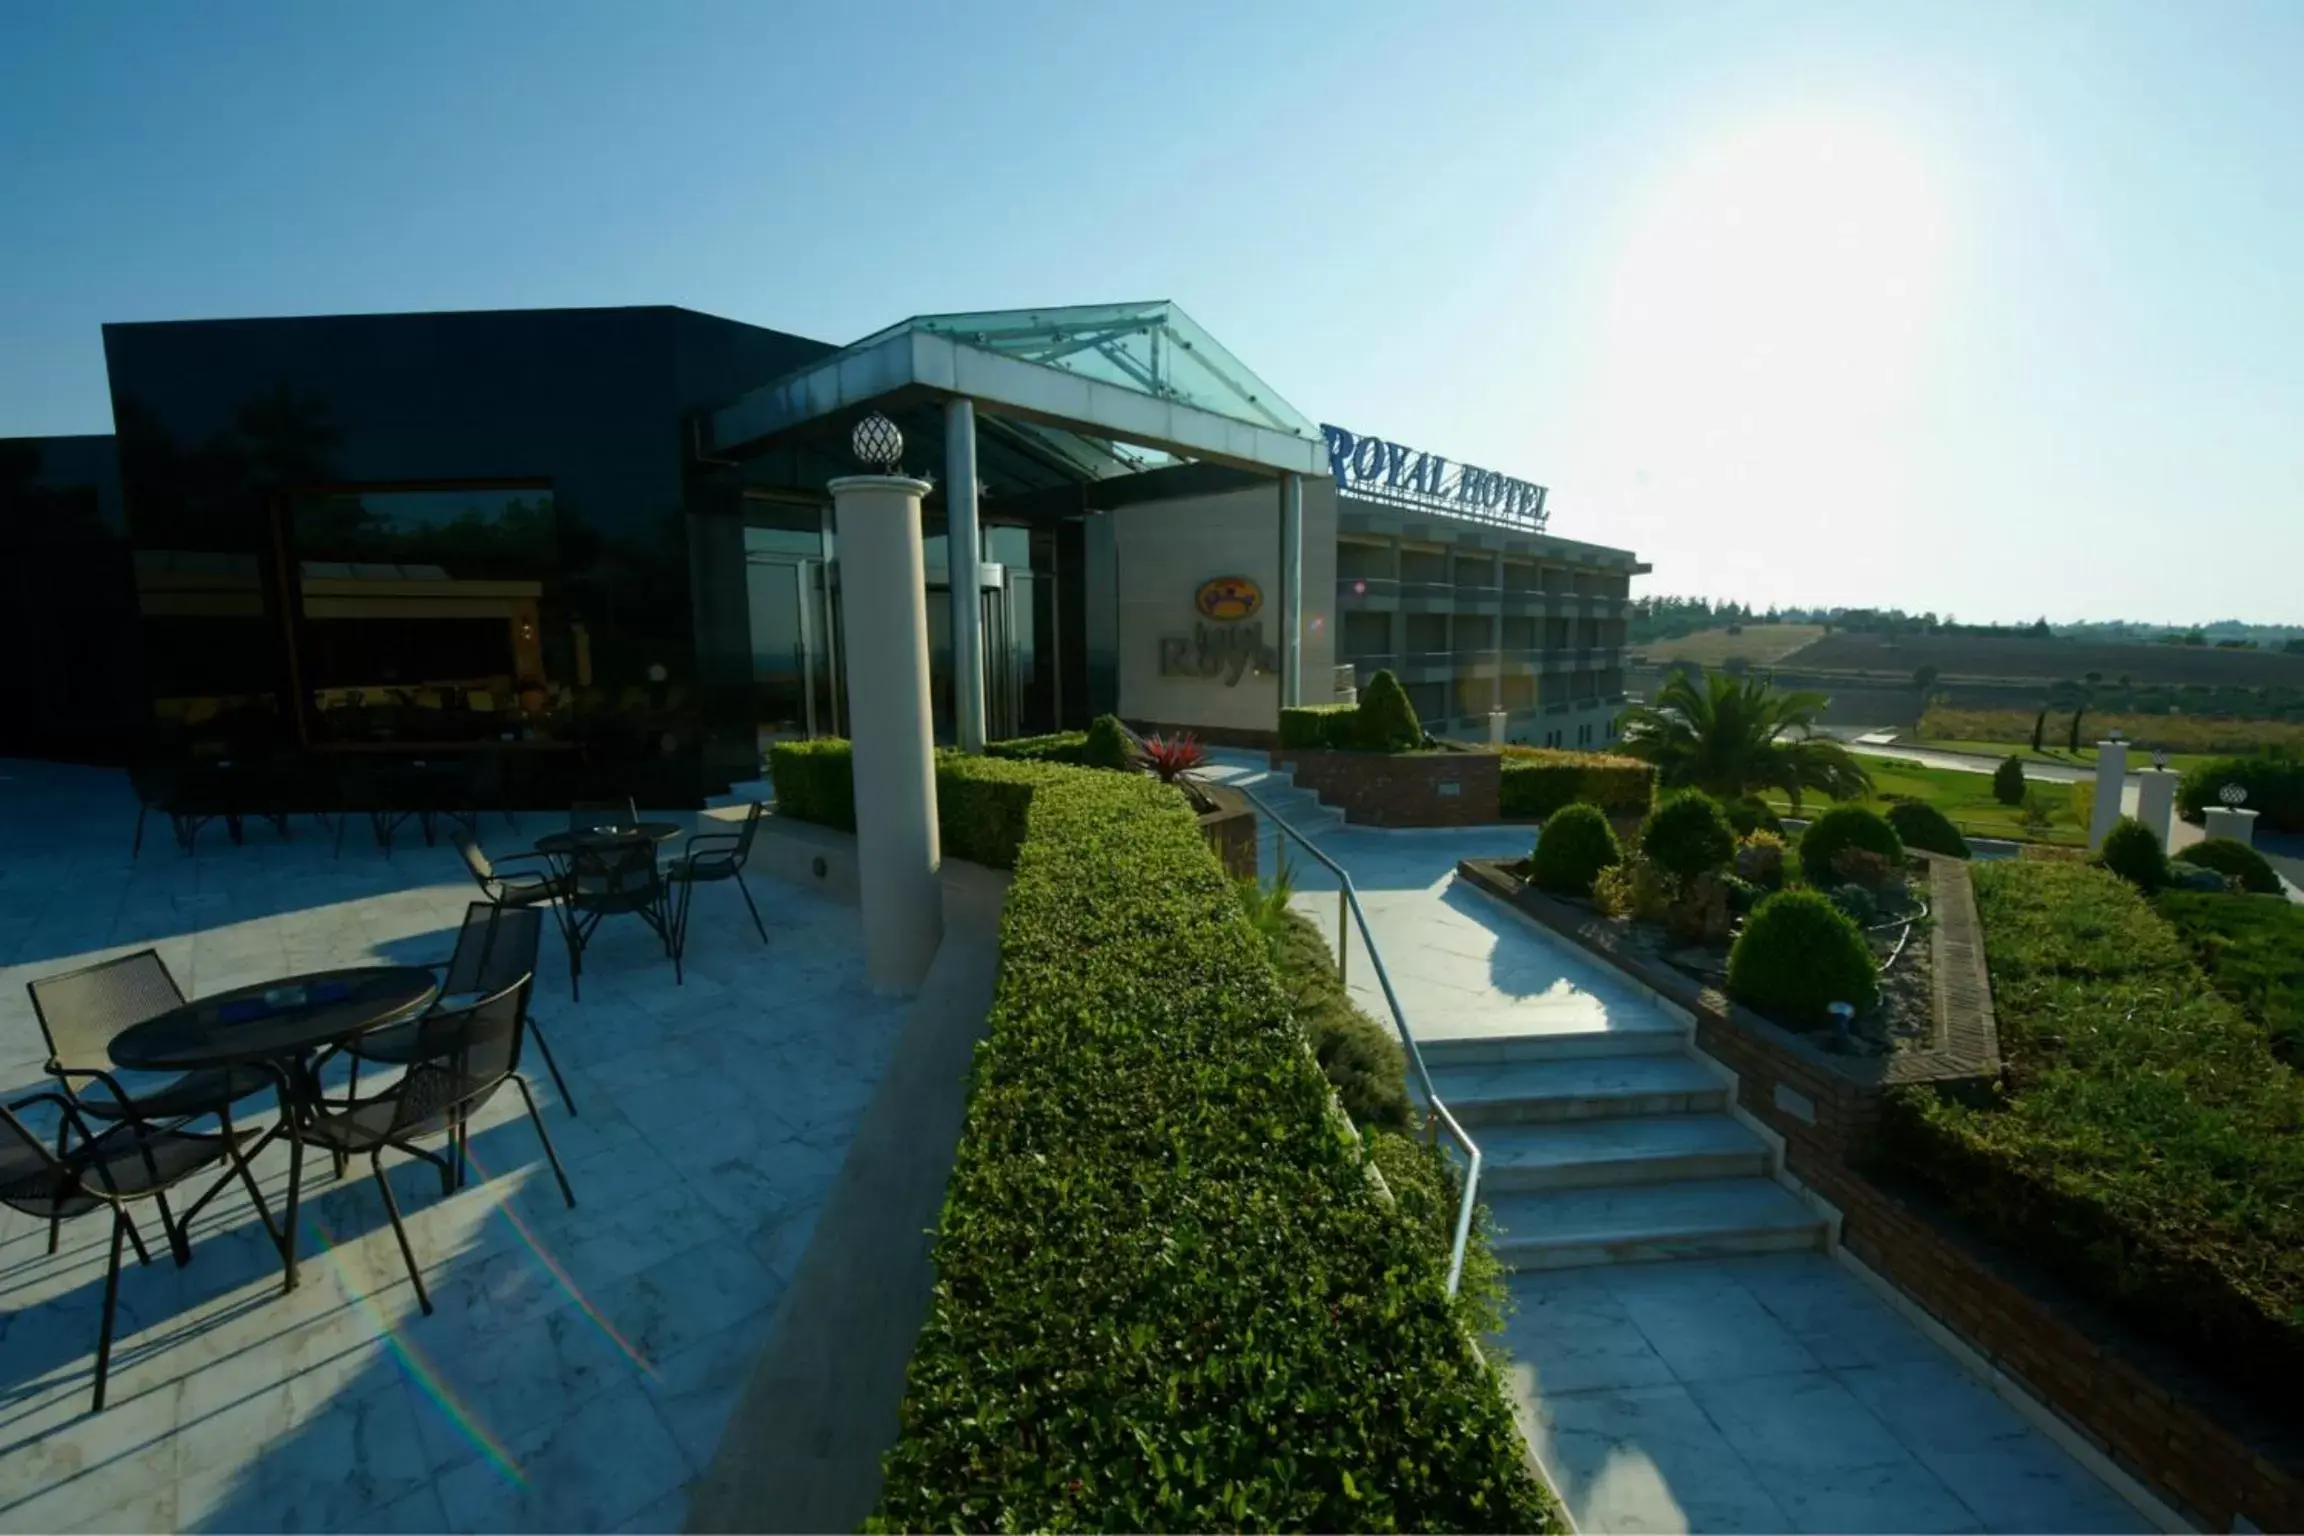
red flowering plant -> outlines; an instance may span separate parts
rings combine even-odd
[[[1167,738],[1155,733],[1144,741],[1144,751],[1152,770],[1163,783],[1174,783],[1187,772],[1203,765],[1206,760],[1205,751],[1193,733],[1186,731]]]

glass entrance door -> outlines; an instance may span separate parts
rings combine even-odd
[[[748,558],[747,573],[754,675],[760,729],[764,742],[839,734],[835,625],[830,607],[825,561],[756,554]]]

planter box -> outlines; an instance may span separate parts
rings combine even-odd
[[[1487,751],[1442,749],[1409,753],[1302,750],[1272,754],[1272,766],[1292,769],[1297,786],[1315,792],[1323,804],[1343,810],[1349,824],[1385,827],[1442,827],[1493,824],[1499,820],[1501,757]]]
[[[1255,812],[1241,793],[1222,785],[1200,782],[1196,787],[1218,808],[1198,816],[1202,832],[1231,878],[1259,879],[1258,819]]]

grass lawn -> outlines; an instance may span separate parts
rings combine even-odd
[[[2216,990],[2267,1031],[2273,1051],[2292,1066],[2304,1066],[2304,908],[2276,896],[2238,896],[2171,890],[2158,896],[2154,906],[2185,940]]]
[[[2085,846],[2087,828],[2076,821],[2066,785],[2035,785],[2035,792],[2051,806],[2052,819],[2044,834],[2028,830],[2020,808],[2003,805],[1993,798],[1991,775],[1960,770],[1928,768],[1894,759],[1861,758],[1874,783],[1875,795],[1857,803],[1885,813],[1888,794],[1900,795],[1934,804],[1965,835],[2076,846]],[[1769,804],[1781,814],[1792,814],[1789,802],[1780,795],[1769,795]],[[1804,813],[1812,816],[1828,803],[1810,797]]]
[[[2042,752],[2034,753],[2026,743],[1962,740],[1915,739],[1910,745],[1944,751],[1963,752],[2002,758],[2013,752],[2028,762],[2047,762],[2093,769],[2098,755],[2093,745],[2074,753],[2051,743]],[[2171,753],[2167,767],[2179,772],[2213,759],[2221,754],[2199,753]],[[2131,748],[2127,765],[2130,772],[2151,766],[2151,753]]]
[[[1757,667],[1769,666],[1818,639],[1824,633],[1821,624],[1746,624],[1738,634],[1730,634],[1725,626],[1701,630],[1678,638],[1654,640],[1630,647],[1654,662],[1684,660],[1715,669],[1731,657],[1741,656]]]

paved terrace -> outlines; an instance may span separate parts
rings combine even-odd
[[[201,1213],[188,1269],[170,1263],[148,1206],[137,1211],[156,1262],[124,1268],[108,1409],[87,1412],[110,1223],[101,1212],[65,1225],[62,1252],[46,1254],[46,1226],[0,1210],[0,1530],[677,1530],[687,1512],[687,1486],[706,1469],[892,1048],[904,1008],[867,995],[855,909],[759,877],[750,882],[773,939],[764,948],[729,885],[698,891],[684,987],[638,921],[612,918],[587,958],[583,1002],[571,1002],[562,941],[548,926],[534,1004],[582,1114],[571,1117],[531,1047],[525,1063],[580,1203],[565,1209],[515,1094],[500,1094],[475,1125],[473,1183],[445,1200],[430,1166],[402,1160],[394,1184],[438,1311],[421,1315],[366,1167],[336,1185],[325,1157],[307,1156],[301,1289],[283,1297],[277,1256],[237,1187]],[[42,1045],[24,982],[152,944],[191,996],[327,965],[444,960],[473,886],[447,843],[428,850],[410,828],[389,860],[356,823],[339,860],[309,817],[287,842],[259,823],[239,848],[211,825],[191,858],[149,826],[142,860],[128,860],[135,805],[120,774],[0,762],[0,1088],[11,1100],[44,1083]],[[483,823],[484,844],[508,853],[561,823],[541,813]],[[256,1165],[277,1215],[288,1158],[276,1145]]]

